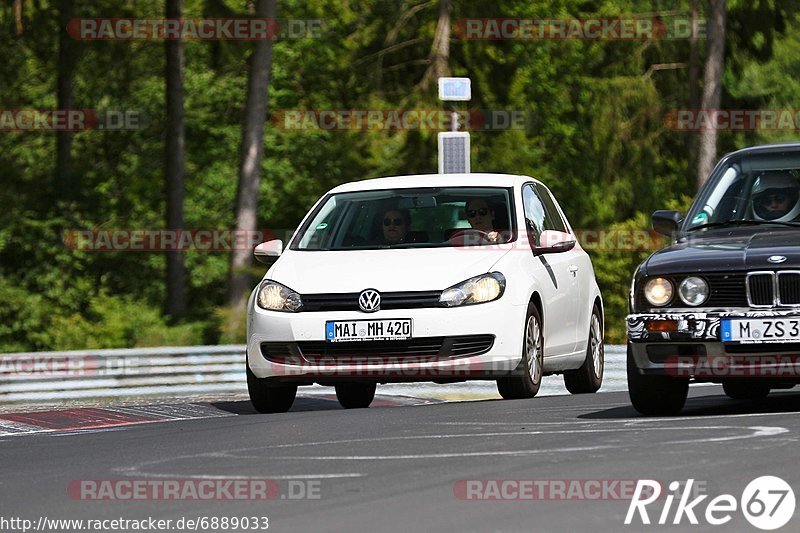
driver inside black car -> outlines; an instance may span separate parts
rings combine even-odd
[[[795,221],[800,213],[800,183],[790,172],[782,171],[766,171],[756,178],[752,188],[753,209],[754,215],[757,220],[784,222]]]

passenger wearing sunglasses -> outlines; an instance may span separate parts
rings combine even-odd
[[[785,222],[794,221],[800,213],[800,184],[796,178],[788,172],[780,171],[767,171],[760,175],[754,183],[752,193],[754,217],[759,220]]]
[[[408,211],[403,209],[390,209],[384,213],[382,220],[383,239],[385,244],[397,244],[406,242],[408,235],[408,231],[410,224],[410,215]]]
[[[468,221],[472,228],[485,233],[489,241],[493,242],[497,242],[499,238],[499,234],[495,229],[494,225],[495,213],[490,207],[487,201],[482,198],[476,198],[468,201],[466,205],[466,213]]]

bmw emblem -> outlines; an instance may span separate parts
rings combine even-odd
[[[767,261],[773,264],[780,264],[786,261],[787,257],[786,256],[778,255],[773,255],[768,258]]]
[[[380,310],[381,297],[377,290],[371,289],[366,289],[360,293],[358,300],[359,308],[364,312],[370,313]]]

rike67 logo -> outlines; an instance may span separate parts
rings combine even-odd
[[[739,499],[730,494],[722,494],[706,501],[710,497],[706,494],[697,496],[693,489],[695,479],[689,479],[683,484],[677,481],[671,482],[668,487],[669,492],[662,494],[662,485],[656,480],[639,480],[625,518],[624,524],[629,525],[639,523],[647,525],[654,523],[661,525],[700,524],[700,520],[704,519],[704,523],[716,526],[728,524],[736,513],[741,512],[751,525],[761,530],[775,530],[787,524],[793,516],[796,502],[794,493],[790,485],[777,476],[763,476],[753,480],[746,486]],[[663,497],[663,505],[659,513],[660,501]],[[650,512],[655,512],[651,520]]]

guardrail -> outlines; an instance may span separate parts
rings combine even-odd
[[[78,400],[96,400],[130,398],[180,398],[232,393],[246,393],[245,360],[245,345],[221,345],[213,346],[118,349],[0,354],[0,405],[54,403]],[[426,383],[385,385],[381,387],[382,393],[408,395],[447,395],[448,390],[458,396],[468,397],[477,396],[490,397],[496,395],[496,387],[490,380],[431,387]],[[625,369],[625,346],[606,345],[605,373],[603,391],[626,390]],[[561,379],[549,378],[543,381],[541,395],[562,394],[566,392]]]
[[[0,354],[0,404],[40,402],[58,402],[63,400],[166,396],[188,396],[204,394],[247,392],[244,368],[245,345],[221,345],[217,346],[118,349]]]

